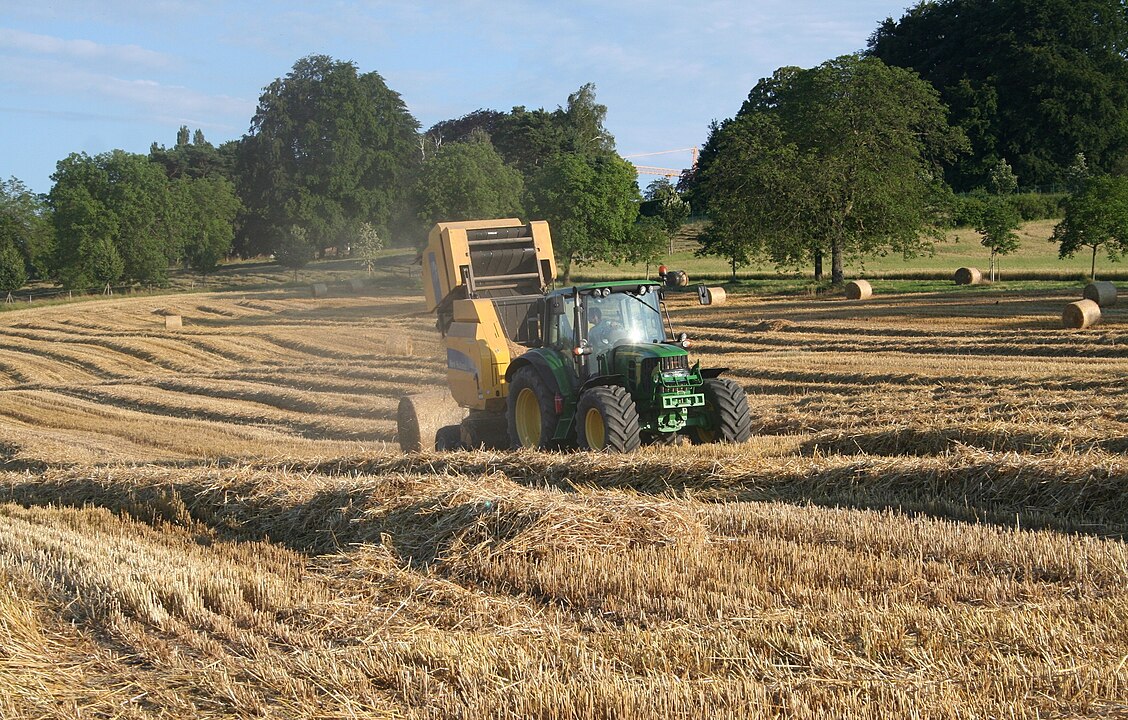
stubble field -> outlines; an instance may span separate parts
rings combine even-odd
[[[748,392],[756,437],[745,446],[652,447],[625,458],[573,453],[400,454],[394,442],[396,405],[402,393],[444,383],[437,333],[412,288],[315,299],[288,290],[119,299],[0,313],[0,717],[825,718],[1125,717],[1128,703],[1128,309],[1114,308],[1090,331],[1061,330],[1060,308],[1076,296],[1036,292],[879,296],[860,304],[834,299],[740,297],[712,310],[672,298],[671,315],[705,365],[724,365]],[[184,328],[166,331],[163,315],[182,313]]]

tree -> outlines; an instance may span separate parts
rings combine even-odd
[[[399,94],[389,89],[378,72],[359,73],[355,63],[336,61],[325,55],[312,55],[298,60],[288,75],[271,83],[262,94],[249,132],[238,146],[237,166],[239,195],[245,207],[237,246],[244,255],[271,251],[292,225],[307,227],[308,239],[320,248],[332,243],[340,226],[367,221],[384,231],[400,213],[418,161],[417,123],[407,110]]]
[[[797,170],[801,154],[795,144],[787,142],[775,119],[767,113],[748,113],[713,126],[694,177],[692,191],[697,202],[708,209],[711,221],[698,238],[700,246],[695,254],[699,256],[716,256],[728,259],[734,280],[738,266],[748,265],[756,256],[765,255],[780,265],[793,264],[814,257],[815,247],[793,222],[790,209],[803,191]]]
[[[165,282],[168,268],[175,258],[182,229],[177,226],[167,177],[143,155],[114,150],[95,159],[105,167],[108,181],[102,201],[117,218],[117,232],[113,237],[114,245],[124,264],[123,278],[137,282]]]
[[[507,114],[496,110],[479,109],[461,117],[442,121],[435,124],[424,133],[423,155],[422,160],[426,161],[428,151],[441,149],[446,143],[457,143],[470,141],[473,136],[483,133],[492,141],[495,133],[508,118]]]
[[[420,172],[413,190],[413,202],[420,225],[420,237],[425,238],[427,232],[436,222],[482,218],[516,217],[522,213],[521,197],[524,189],[524,183],[519,171],[505,164],[484,133],[479,131],[464,142],[445,143],[429,155]]]
[[[991,282],[997,279],[998,265],[998,257],[1009,254],[1019,248],[1019,236],[1014,231],[1021,225],[1021,216],[1012,203],[1005,198],[998,196],[985,196],[982,201],[975,227],[976,231],[982,236],[981,244],[990,250],[989,270]]]
[[[1014,193],[1018,187],[1018,179],[1011,167],[1004,159],[1000,159],[992,167],[988,175],[987,188],[991,193],[998,195],[1009,195]]]
[[[898,20],[886,19],[870,38],[869,53],[891,65],[914,70],[935,87],[952,110],[953,122],[965,130],[971,141],[972,154],[948,165],[949,178],[957,189],[965,191],[984,185],[994,159],[1006,156],[1026,185],[1059,183],[1067,166],[1078,152],[1084,152],[1093,170],[1106,173],[1122,166],[1128,146],[1128,20],[1123,0],[924,0],[913,6]]]
[[[308,233],[302,226],[294,225],[282,237],[275,252],[275,260],[280,264],[294,271],[294,279],[297,280],[298,270],[305,266],[317,256],[317,248],[315,244],[310,238]]]
[[[639,216],[632,226],[624,260],[635,263],[642,262],[649,263],[656,262],[663,252],[669,239],[669,235],[661,219],[654,217]]]
[[[631,228],[637,216],[640,197],[634,167],[617,155],[609,154],[586,157],[573,153],[562,153],[547,161],[546,165],[534,176],[529,189],[530,203],[539,217],[549,221],[552,231],[557,260],[562,268],[562,283],[568,285],[573,264],[598,261],[615,262],[624,260],[633,252]]]
[[[0,291],[9,294],[18,290],[27,283],[28,277],[24,257],[13,244],[1,244],[0,249]]]
[[[520,170],[528,183],[531,178],[549,159],[566,150],[566,134],[560,123],[560,116],[542,109],[529,111],[523,106],[516,106],[500,121],[490,134],[491,141],[506,163]]]
[[[112,241],[108,237],[95,237],[85,238],[82,245],[83,252],[82,269],[83,276],[100,285],[108,286],[118,281],[122,276],[125,269],[125,264]]]
[[[716,127],[699,161],[696,195],[704,195],[713,221],[722,220],[714,234],[731,258],[741,239],[730,233],[743,231],[746,243],[758,235],[766,253],[779,264],[811,259],[819,269],[824,252],[831,257],[833,283],[844,282],[844,256],[896,251],[909,256],[923,249],[927,238],[940,235],[935,225],[944,188],[938,162],[954,155],[967,143],[962,134],[948,126],[945,109],[933,89],[910,72],[887,66],[879,60],[850,55],[831,60],[813,69],[784,68],[755,86],[736,117]]]
[[[611,153],[615,150],[614,138],[604,126],[607,110],[606,106],[597,102],[595,98],[596,88],[593,83],[586,83],[568,97],[566,106],[557,110],[553,115],[554,119],[563,130],[566,150],[588,156]]]
[[[116,150],[91,157],[84,153],[71,155],[58,163],[48,201],[52,209],[57,241],[55,270],[67,285],[81,284],[84,278],[85,252],[96,241],[111,241],[123,264],[123,279],[139,282],[164,282],[169,264],[176,256],[181,243],[182,229],[178,222],[167,178],[160,168],[143,156]]]
[[[27,276],[46,277],[52,268],[51,258],[54,252],[54,239],[48,207],[43,197],[33,193],[19,180],[13,177],[6,181],[0,181],[0,246],[11,245],[22,255]]]
[[[223,177],[187,178],[177,181],[173,186],[184,239],[182,252],[189,267],[203,275],[213,272],[232,249],[234,238],[234,224],[240,206],[233,185]]]
[[[1081,192],[1066,200],[1064,218],[1054,229],[1051,241],[1059,243],[1059,258],[1073,257],[1081,248],[1091,248],[1091,279],[1096,279],[1095,269],[1096,259],[1099,248],[1104,247],[1108,260],[1117,263],[1128,250],[1128,178],[1120,176],[1099,176],[1088,181]]]
[[[201,130],[197,129],[194,134],[192,142],[188,143],[188,129],[183,125],[178,133],[177,142],[174,147],[167,149],[155,142],[150,145],[149,159],[162,167],[170,180],[177,180],[183,178],[205,178],[222,177],[233,183],[235,179],[233,144],[229,143],[226,148],[217,148],[206,140]]]
[[[672,244],[673,238],[690,214],[690,205],[668,178],[663,177],[653,181],[648,185],[644,193],[644,207],[650,211],[643,210],[644,214],[653,215],[661,222],[667,241],[671,243],[670,252],[673,252]]]
[[[434,151],[449,143],[469,141],[476,133],[484,133],[505,162],[519,170],[527,182],[549,159],[562,152],[576,153],[589,156],[614,152],[614,138],[604,125],[607,107],[596,102],[594,84],[587,83],[569,95],[566,104],[551,112],[542,109],[528,110],[523,106],[514,106],[509,113],[480,109],[459,118],[439,122],[427,130],[419,146],[425,159]]]
[[[351,246],[352,255],[361,260],[370,275],[372,273],[376,258],[384,247],[384,241],[375,227],[368,223],[362,223],[358,226],[356,234]]]
[[[1083,189],[1090,176],[1087,160],[1084,153],[1078,152],[1065,172],[1065,179],[1068,189],[1071,194],[1079,194]]]

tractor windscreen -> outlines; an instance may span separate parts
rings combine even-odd
[[[605,296],[593,296],[588,299],[587,319],[588,323],[587,335],[596,352],[619,344],[652,343],[662,343],[666,338],[658,303],[658,293],[654,292],[638,295],[626,292],[615,292]]]

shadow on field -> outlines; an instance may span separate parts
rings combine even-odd
[[[648,505],[690,503],[680,513],[693,515],[692,502],[770,502],[904,512],[967,522],[1124,538],[1128,535],[1128,476],[1123,455],[1062,452],[1036,456],[966,450],[939,457],[822,456],[804,457],[701,456],[690,452],[619,458],[586,453],[492,453],[410,454],[287,465],[216,465],[79,468],[0,474],[0,501],[26,505],[99,506],[157,525],[167,522],[239,540],[268,540],[310,554],[337,552],[357,543],[386,543],[406,562],[430,564],[455,542],[496,544],[539,522],[551,543],[553,525],[597,509],[607,517],[630,523]],[[627,494],[604,495],[603,489],[627,490]]]
[[[917,456],[926,457],[958,452],[961,446],[976,448],[992,452],[1021,453],[1050,453],[1061,451],[1086,453],[1096,451],[1112,453],[1128,453],[1128,437],[1081,437],[1060,432],[1034,432],[957,426],[948,428],[900,428],[870,432],[838,431],[821,432],[800,445],[799,451],[803,456],[835,455]]]

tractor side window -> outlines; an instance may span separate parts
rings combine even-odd
[[[548,328],[548,346],[558,350],[570,349],[574,342],[573,322],[574,314],[574,300],[570,297],[565,297],[565,304],[564,313],[551,319]]]

